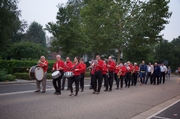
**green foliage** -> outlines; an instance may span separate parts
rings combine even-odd
[[[21,21],[19,20],[20,12],[17,7],[18,0],[1,0],[0,3],[0,53],[4,52],[4,50],[9,43],[10,43],[11,39],[11,37],[14,35],[12,34],[16,34],[17,30],[20,29],[21,25]]]
[[[29,27],[23,39],[25,41],[34,42],[32,43],[41,44],[42,46],[46,46],[46,38],[45,33],[43,29],[43,26],[36,22],[32,22]]]
[[[30,68],[33,66],[37,65],[37,61],[39,60],[28,60],[30,61],[26,60],[0,60],[0,69],[4,69],[3,68],[7,69],[7,71],[9,74],[13,74],[18,72],[19,73],[28,73]],[[51,72],[51,70],[55,61],[51,60],[49,61],[48,62],[48,72]]]
[[[84,35],[81,28],[81,24],[80,20],[79,11],[80,7],[78,2],[76,5],[76,1],[75,3],[67,3],[67,5],[65,6],[59,6],[59,10],[56,17],[57,21],[56,23],[49,22],[46,26],[46,30],[53,34],[53,35],[56,39],[52,41],[51,46],[51,51],[57,51],[55,52],[62,51],[67,56],[83,55],[87,49],[88,44],[86,44],[86,40],[84,37]]]
[[[46,56],[47,54],[47,52],[45,48],[38,44],[36,44],[31,42],[27,42],[21,41],[22,42],[15,43],[9,50],[10,54],[13,59],[30,59],[28,58],[33,59],[37,59],[42,55]]]
[[[3,69],[0,69],[0,82],[5,81],[13,81],[17,78],[15,76],[11,74],[7,74],[7,70],[5,68],[1,68]]]

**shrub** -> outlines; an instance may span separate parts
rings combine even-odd
[[[0,82],[5,81],[13,81],[17,78],[15,76],[11,74],[7,74],[7,70],[4,68],[2,69],[0,69]]]

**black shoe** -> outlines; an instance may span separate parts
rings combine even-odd
[[[119,90],[119,88],[114,88],[117,90]]]
[[[45,93],[45,91],[41,91],[41,93]]]
[[[109,90],[104,90],[105,92]]]
[[[76,96],[78,96],[78,94],[73,95]]]
[[[72,93],[68,96],[73,96],[75,94]]]
[[[33,92],[35,92],[36,93],[41,91],[39,90],[37,90]]]
[[[96,92],[95,91],[91,94],[95,94]]]
[[[112,89],[109,89],[109,91],[112,91]]]
[[[61,95],[61,93],[57,92],[56,95]]]
[[[99,94],[101,92],[96,92],[96,94]]]
[[[64,88],[63,88],[60,90],[64,90]]]

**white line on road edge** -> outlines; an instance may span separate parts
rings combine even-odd
[[[22,91],[16,92],[4,93],[0,94],[0,96],[4,96],[17,94],[30,93],[34,92],[36,90],[29,90],[27,91]],[[54,90],[54,88],[48,88],[50,89],[45,89],[48,91]],[[84,87],[89,87],[89,85],[84,85]],[[75,87],[74,85],[73,87]],[[66,86],[66,88],[67,88],[67,87]]]
[[[155,118],[162,119],[172,119],[170,118],[160,117],[158,116],[154,116]]]
[[[166,107],[154,114],[149,117],[145,118],[148,119],[149,119],[156,116],[158,114],[162,112],[172,106],[179,102],[180,100],[177,100],[177,101]],[[164,118],[163,117],[163,119],[164,119]],[[166,119],[166,118],[165,117],[165,119]],[[168,119],[168,118],[167,117],[167,119]]]

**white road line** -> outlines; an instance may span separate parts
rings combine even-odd
[[[155,118],[162,119],[170,119],[172,118],[167,118],[158,116],[154,116]]]
[[[16,92],[4,93],[0,94],[0,96],[4,96],[11,95],[18,94],[31,93],[35,91],[36,90],[30,90],[26,91],[22,91]],[[54,88],[51,87],[51,88],[45,90],[49,91],[54,90]],[[89,85],[84,85],[84,87],[89,87]],[[73,87],[75,87],[74,85]],[[67,88],[66,86],[65,88]]]
[[[162,112],[172,106],[179,102],[180,100],[177,100],[177,101],[166,107],[154,114],[149,117],[145,118],[148,119],[149,119],[156,116],[158,114]],[[165,119],[169,119],[167,118],[162,118]]]

